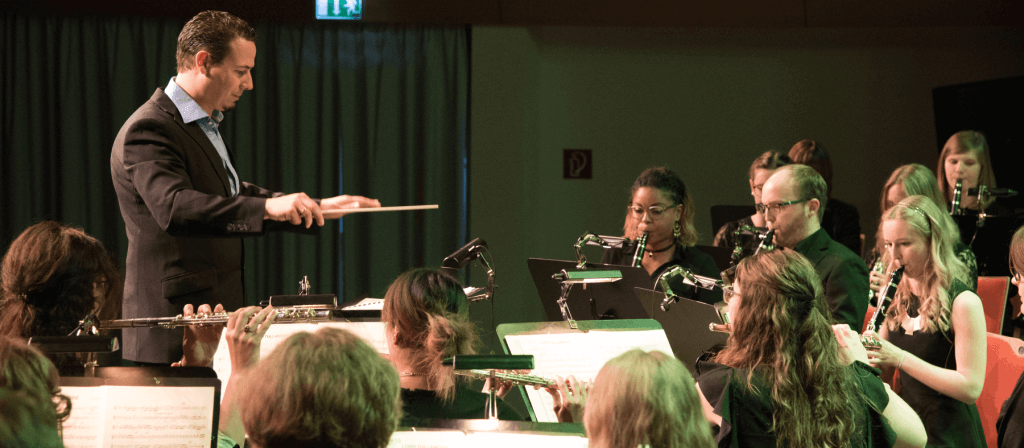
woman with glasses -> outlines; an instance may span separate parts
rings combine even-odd
[[[752,215],[723,225],[716,234],[713,245],[721,247],[740,248],[740,252],[734,252],[733,259],[737,261],[754,253],[762,240],[750,232],[743,232],[745,227],[767,228],[767,224],[762,213],[756,212]],[[774,151],[766,151],[755,160],[750,167],[748,180],[752,197],[755,204],[761,204],[761,195],[764,184],[777,169],[790,163],[789,157]]]
[[[998,446],[1002,448],[1019,447],[1024,446],[1024,373],[1019,377],[1013,392],[1003,404],[996,425]],[[1014,234],[1011,241],[1009,260],[1011,276],[1011,282],[1020,290],[1024,289],[1024,279],[1021,274],[1024,269],[1024,227],[1020,227]],[[1024,303],[1022,303],[1020,311],[1024,316]],[[1019,315],[1016,319],[1022,319]]]
[[[716,438],[719,447],[891,447],[919,447],[925,444],[924,428],[915,413],[876,376],[877,370],[867,365],[868,357],[858,335],[846,325],[831,326],[830,310],[822,291],[821,282],[811,262],[797,251],[780,249],[761,253],[742,260],[738,265],[729,304],[733,330],[724,349],[715,358],[716,365],[696,379],[706,418],[719,428]]]
[[[903,266],[905,272],[879,332],[877,345],[868,349],[870,363],[883,369],[883,378],[891,378],[897,369],[900,373],[902,388],[899,394],[920,416],[928,433],[929,447],[985,447],[985,439],[975,403],[982,391],[986,367],[986,332],[982,305],[979,297],[971,290],[967,266],[953,253],[960,232],[947,214],[930,199],[923,196],[910,196],[889,209],[883,216],[878,236],[885,241],[890,270]]]
[[[693,224],[694,216],[694,204],[682,180],[672,171],[664,167],[653,167],[642,172],[632,187],[623,229],[625,238],[636,241],[646,232],[648,236],[641,263],[653,282],[670,267],[680,266],[698,275],[719,278],[719,271],[712,257],[694,247],[698,236]],[[670,282],[671,290],[679,296],[708,303],[715,303],[721,300],[721,292],[694,288],[686,285],[677,277]],[[625,245],[619,249],[607,249],[603,255],[602,264],[631,265],[636,251],[636,245]]]

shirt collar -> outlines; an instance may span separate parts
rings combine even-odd
[[[189,123],[209,117],[193,98],[179,86],[175,83],[175,77],[172,77],[165,89],[165,93],[172,101],[180,112],[185,123]],[[223,112],[214,109],[212,118],[215,124],[219,124],[223,118]]]

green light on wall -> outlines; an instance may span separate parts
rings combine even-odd
[[[316,19],[321,20],[361,20],[363,0],[316,0]]]

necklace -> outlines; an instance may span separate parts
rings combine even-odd
[[[648,250],[647,252],[648,256],[652,256],[656,253],[660,253],[666,251],[675,246],[675,242],[672,242],[667,246],[663,248],[654,250]]]

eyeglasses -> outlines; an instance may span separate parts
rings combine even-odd
[[[627,212],[634,218],[641,219],[645,212],[650,216],[655,219],[660,217],[668,210],[676,205],[668,206],[652,206],[646,209],[639,206],[631,205],[627,207]]]
[[[766,215],[770,213],[772,215],[777,215],[782,207],[784,206],[801,203],[807,201],[807,199],[800,199],[796,200],[778,203],[768,204],[760,204],[762,203],[755,204],[756,212]]]
[[[737,296],[734,292],[732,287],[727,286],[722,288],[723,294],[723,299],[726,304],[730,303],[734,296]]]

